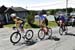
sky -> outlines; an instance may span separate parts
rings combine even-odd
[[[66,8],[66,0],[0,0],[0,6],[5,5],[7,7],[12,7],[10,6],[17,7],[22,7],[29,10],[36,10],[49,9],[53,9],[62,8]],[[68,0],[68,7],[70,7],[75,8],[74,4],[75,6],[75,0]]]

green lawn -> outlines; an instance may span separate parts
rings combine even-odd
[[[9,25],[4,25],[4,27],[7,27],[11,28],[15,25],[13,24],[7,24]]]
[[[49,22],[48,23],[48,27],[56,27],[57,25],[57,23],[53,21]]]
[[[48,25],[48,27],[56,27],[57,25],[54,21],[50,21]],[[7,27],[12,28],[14,25],[15,24],[10,24],[6,25],[3,26]],[[31,27],[27,22],[24,26],[24,28],[31,28]],[[38,25],[38,22],[35,22],[33,23]]]
[[[57,25],[55,21],[49,21],[48,23],[48,27],[56,27]],[[40,23],[36,21],[36,22],[33,23],[39,25],[39,24]]]

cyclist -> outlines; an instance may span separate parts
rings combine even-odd
[[[41,29],[42,27],[45,31],[46,35],[48,35],[48,28],[47,30],[48,21],[45,14],[41,13],[39,15],[39,24]]]
[[[13,20],[15,23],[15,27],[20,28],[21,32],[24,32],[24,28],[23,30],[24,26],[24,21],[18,17],[17,18],[16,14],[11,14],[11,16]]]
[[[63,30],[64,32],[65,30],[65,18],[63,14],[60,14],[58,18],[59,18],[58,22],[60,26]]]

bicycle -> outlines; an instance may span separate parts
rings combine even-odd
[[[38,32],[38,37],[41,41],[42,40],[45,38],[46,34],[44,29],[42,27]],[[48,38],[51,38],[52,34],[52,29],[47,27],[48,32],[47,36],[48,34]]]
[[[20,29],[15,28],[14,30],[16,30],[16,31],[12,33],[10,37],[10,41],[14,44],[18,43],[21,39],[21,34],[19,30]],[[22,38],[25,39],[26,37],[26,40],[31,40],[32,39],[34,34],[32,30],[27,30],[25,34]],[[13,40],[13,38],[14,38],[14,39]]]

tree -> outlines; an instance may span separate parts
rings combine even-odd
[[[73,8],[67,8],[69,14],[70,13],[73,11]]]
[[[51,15],[54,15],[55,13],[54,9],[53,11],[52,9],[50,12]]]
[[[32,24],[34,22],[35,14],[38,12],[34,11],[29,11],[29,16],[28,14],[27,20],[31,22]]]

